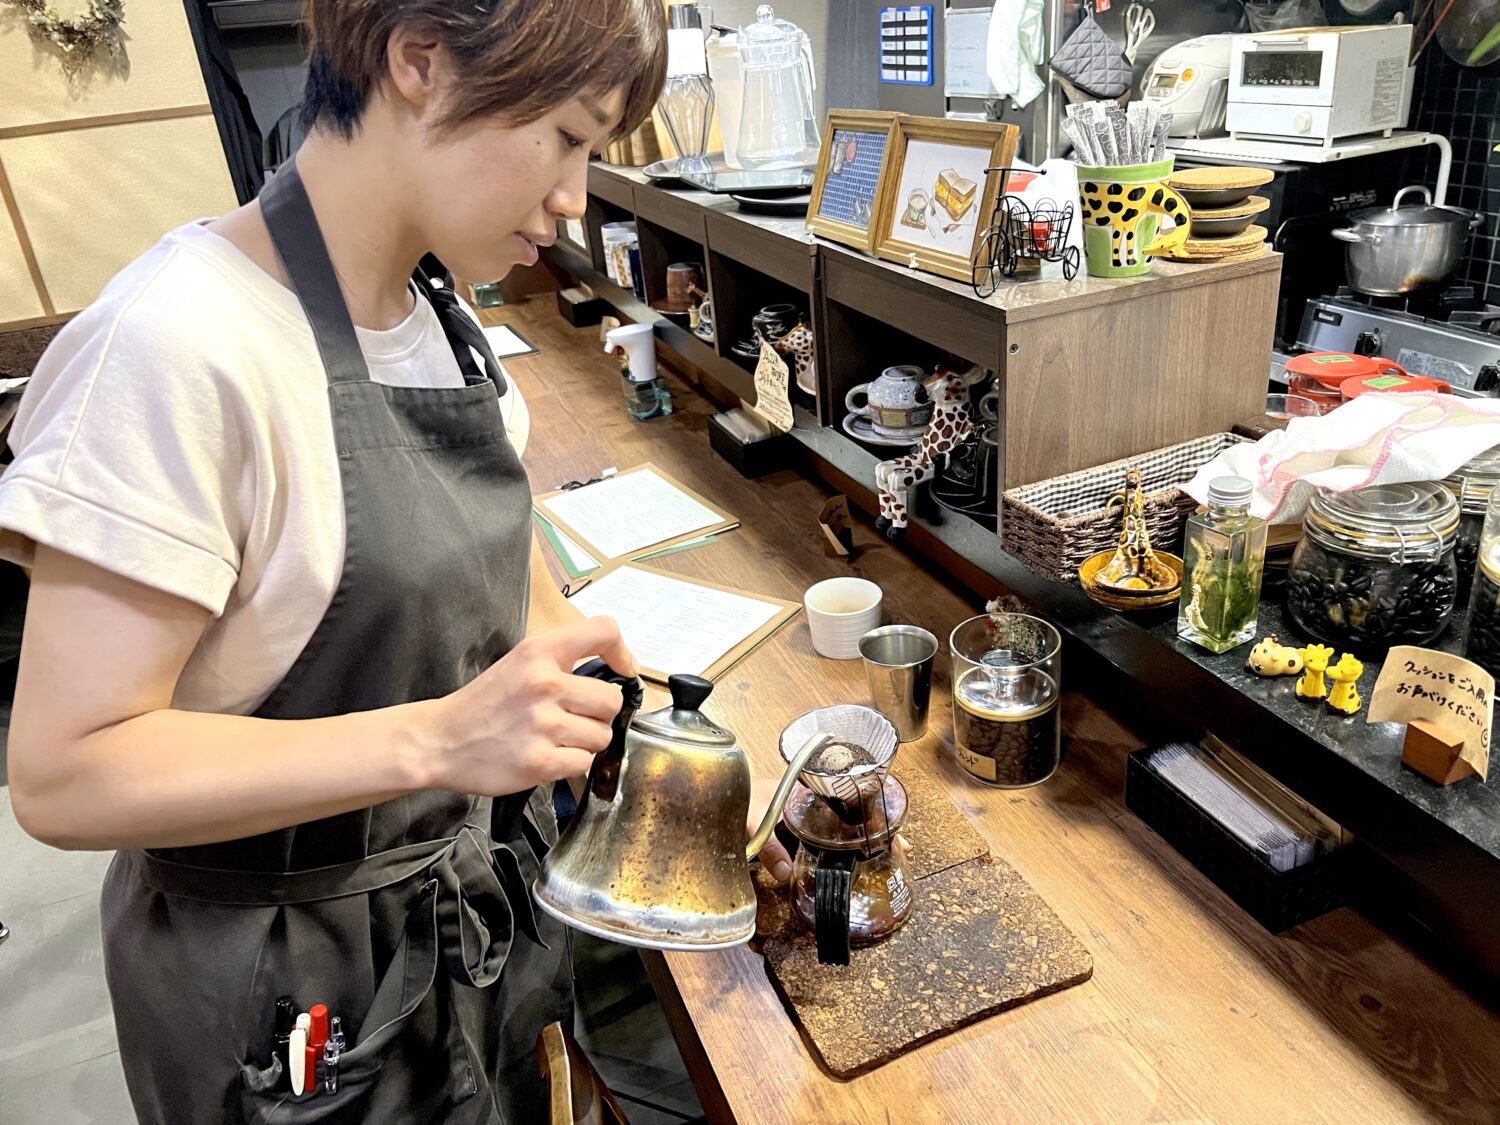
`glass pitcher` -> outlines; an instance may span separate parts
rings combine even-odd
[[[814,71],[811,45],[805,33],[792,22],[775,18],[771,4],[759,5],[756,21],[738,34],[744,82],[736,153],[744,168],[758,170],[808,167],[816,162],[820,141],[814,114]]]

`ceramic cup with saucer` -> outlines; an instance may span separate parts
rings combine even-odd
[[[908,365],[887,367],[876,380],[853,387],[846,396],[846,408],[854,414],[869,421],[875,433],[883,437],[917,440],[932,420],[934,408],[923,382],[927,375],[921,367]]]

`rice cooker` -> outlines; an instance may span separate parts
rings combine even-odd
[[[1174,114],[1168,135],[1175,137],[1203,137],[1223,134],[1232,52],[1232,34],[1212,34],[1186,40],[1158,55],[1143,81],[1142,96]]]

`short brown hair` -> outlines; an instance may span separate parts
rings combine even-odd
[[[304,0],[305,23],[310,39],[309,65],[301,113],[304,128],[325,125],[352,138],[366,105],[387,71],[389,35],[401,25],[412,24],[442,41],[452,55],[458,78],[451,103],[440,126],[447,129],[498,112],[520,125],[533,121],[579,93],[603,95],[618,87],[625,92],[625,109],[616,137],[630,133],[647,117],[663,86],[666,63],[665,15],[660,0]]]

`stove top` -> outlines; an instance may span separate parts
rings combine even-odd
[[[1373,298],[1342,287],[1333,296],[1309,300],[1296,343],[1296,351],[1341,351],[1364,355],[1378,355],[1395,361],[1409,372],[1444,379],[1461,391],[1489,395],[1500,394],[1500,306],[1490,305],[1479,298],[1472,287],[1463,286],[1398,298]]]

